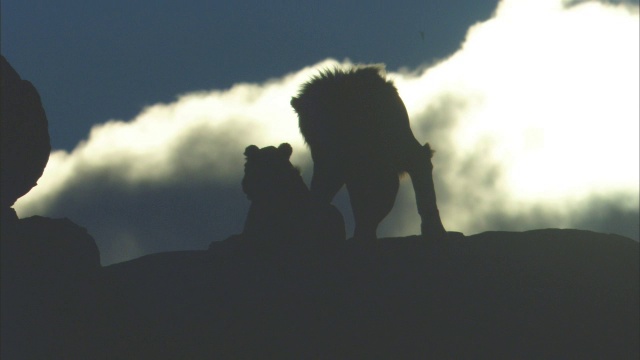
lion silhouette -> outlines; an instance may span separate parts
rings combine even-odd
[[[418,211],[421,217],[421,230],[424,237],[442,239],[447,235],[440,219],[432,175],[433,166],[431,160],[434,152],[427,143],[423,146],[416,139],[411,130],[406,109],[392,81],[386,79],[383,65],[366,65],[345,69],[324,70],[302,85],[297,95],[291,99],[291,104],[298,116],[300,130],[311,151],[314,167],[310,191],[314,200],[321,203],[330,203],[341,187],[346,184],[355,220],[354,239],[375,239],[378,225],[386,217],[393,207],[399,186],[399,175],[405,172],[410,175],[415,192]]]
[[[336,208],[329,204],[319,204],[312,202],[310,192],[303,180],[298,169],[290,163],[292,148],[287,142],[276,147],[272,146],[260,148],[252,144],[246,148],[244,154],[246,158],[245,173],[242,183],[242,188],[251,203],[242,235],[244,239],[257,242],[267,246],[281,244],[294,246],[310,239],[322,243],[335,243],[345,239],[345,229],[343,217]]]

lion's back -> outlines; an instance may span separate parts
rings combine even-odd
[[[348,162],[357,162],[364,158],[372,158],[382,162],[397,163],[403,152],[399,144],[406,143],[408,139],[414,139],[410,128],[408,114],[393,82],[385,78],[382,66],[366,66],[345,70],[336,69],[324,71],[303,85],[297,97],[290,102],[298,114],[300,131],[312,150],[318,150],[323,153],[340,153],[342,160]]]

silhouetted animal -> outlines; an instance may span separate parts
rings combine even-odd
[[[246,220],[243,235],[245,239],[250,240],[286,243],[299,242],[310,239],[316,239],[322,242],[334,242],[345,239],[345,231],[343,217],[336,208],[328,204],[314,204],[311,200],[310,193],[299,172],[289,161],[292,151],[291,147],[287,142],[276,147],[271,146],[260,149],[254,145],[248,146],[243,154],[246,156],[245,175],[242,181],[242,187],[248,198],[252,202]]]
[[[349,194],[355,221],[354,237],[358,239],[375,239],[377,226],[392,209],[399,186],[399,173],[408,172],[413,182],[418,210],[422,220],[422,235],[432,238],[445,238],[446,232],[440,219],[432,176],[433,167],[431,160],[433,152],[428,143],[423,146],[416,140],[411,130],[407,111],[393,83],[385,78],[383,65],[357,66],[347,70],[336,69],[323,71],[302,86],[297,97],[292,97],[291,104],[299,116],[299,129],[310,148],[314,164],[314,171],[310,190],[315,201],[328,204],[345,183]]]

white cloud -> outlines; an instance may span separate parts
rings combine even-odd
[[[297,89],[297,85],[312,75],[314,70],[310,67],[294,74],[262,84],[238,84],[229,89],[185,94],[168,104],[157,104],[146,108],[135,118],[130,121],[113,120],[94,126],[87,140],[82,142],[70,153],[63,151],[52,152],[48,165],[36,188],[20,200],[16,207],[20,214],[46,212],[47,204],[55,199],[58,193],[73,182],[82,180],[74,178],[79,171],[107,171],[122,185],[152,182],[181,182],[187,177],[195,176],[207,181],[225,181],[238,178],[242,170],[243,148],[251,144],[265,146],[286,141],[300,149],[304,148],[302,139],[297,130],[297,120],[287,101]],[[186,148],[194,150],[193,138],[204,134],[211,143],[187,153],[193,157],[180,157]],[[331,59],[317,65],[323,67],[338,64]],[[188,174],[184,172],[184,163],[190,163]]]
[[[446,228],[470,233],[495,229],[493,217],[502,217],[505,227],[552,226],[572,226],[575,216],[592,197],[605,198],[610,195],[620,199],[619,206],[637,212],[639,179],[639,46],[637,6],[584,2],[566,7],[561,0],[503,0],[492,19],[472,26],[458,52],[429,68],[391,73],[407,106],[418,140],[431,142],[438,151],[435,160],[439,202]],[[238,84],[229,89],[185,94],[172,103],[150,106],[131,121],[110,121],[94,127],[88,139],[71,152],[54,151],[39,185],[15,204],[19,215],[46,214],[53,203],[64,201],[63,192],[83,181],[77,174],[97,172],[109,174],[109,181],[121,187],[160,184],[167,186],[188,182],[238,184],[242,175],[243,148],[250,144],[265,146],[288,142],[294,146],[293,162],[308,167],[309,157],[297,128],[296,119],[288,100],[317,69],[339,65],[335,60],[328,60],[262,84]],[[417,230],[415,210],[405,180],[402,194],[382,233],[391,235],[406,235]]]
[[[591,2],[564,9],[558,1],[511,1],[501,2],[494,18],[471,28],[461,50],[423,76],[425,83],[433,78],[443,82],[438,87],[469,101],[467,112],[457,118],[456,128],[453,132],[456,159],[448,166],[443,163],[445,180],[454,188],[463,189],[478,186],[468,179],[456,179],[454,174],[465,156],[482,149],[486,161],[500,164],[502,175],[495,193],[484,195],[483,200],[507,193],[511,210],[542,205],[553,208],[564,215],[579,208],[579,199],[603,193],[619,192],[629,196],[627,207],[638,207],[639,141],[639,63],[638,13],[625,6],[612,6]],[[450,214],[460,214],[456,207]]]

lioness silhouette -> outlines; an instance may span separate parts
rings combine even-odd
[[[246,157],[245,175],[242,181],[242,187],[251,204],[242,236],[247,240],[259,242],[261,246],[273,246],[277,248],[281,245],[290,246],[299,246],[302,241],[335,243],[345,239],[344,221],[338,210],[329,204],[320,204],[312,202],[310,193],[299,172],[289,161],[293,148],[286,142],[277,147],[269,146],[261,149],[254,145],[247,146],[244,153]]]

